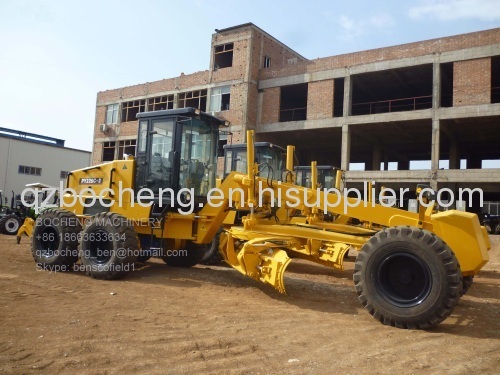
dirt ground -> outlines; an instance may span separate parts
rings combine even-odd
[[[412,331],[383,326],[369,315],[357,300],[352,281],[352,263],[347,263],[347,271],[341,272],[295,260],[289,266],[285,280],[289,296],[281,295],[265,285],[261,285],[229,268],[200,266],[190,269],[170,268],[158,260],[151,260],[124,279],[117,281],[98,281],[77,272],[57,273],[36,270],[26,238],[21,245],[16,245],[14,237],[0,235],[0,374],[36,373],[72,373],[108,374],[139,373],[150,374],[179,373],[186,374],[203,373],[222,374],[268,373],[369,374],[395,373],[422,374],[500,374],[500,238],[492,237],[491,260],[476,279],[468,294],[462,298],[454,313],[437,328],[427,331]]]

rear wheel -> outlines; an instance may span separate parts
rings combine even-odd
[[[462,284],[462,275],[457,261],[451,249],[440,239],[429,231],[413,227],[392,227],[380,231],[364,245],[356,260],[354,276],[355,287],[360,301],[375,318],[384,324],[402,328],[423,329],[431,327],[443,321],[452,311],[461,296]]]
[[[151,236],[149,235],[138,234],[139,240],[141,245],[141,249],[138,253],[137,261],[143,263],[148,261],[152,256],[152,251],[150,250],[151,246]]]
[[[151,254],[150,250],[145,250],[143,248],[140,252],[140,254],[137,258],[137,261],[143,263],[148,261],[152,257]]]
[[[83,229],[79,249],[79,254],[82,265],[87,275],[97,279],[116,279],[121,278],[133,270],[136,259],[138,254],[139,242],[137,235],[132,225],[128,222],[126,218],[116,213],[100,213],[92,217]]]
[[[61,209],[47,209],[35,221],[32,238],[32,255],[38,267],[46,270],[55,271],[68,271],[71,267],[78,259],[78,238],[81,231],[81,225],[76,215],[71,212]]]
[[[160,258],[168,265],[174,267],[178,267],[187,268],[192,267],[200,262],[207,250],[211,244],[199,245],[192,242],[189,240],[184,249],[174,250],[163,250],[167,254]]]
[[[0,219],[0,233],[3,233],[9,235],[16,235],[21,225],[21,221],[19,217],[15,215],[11,214],[5,216]]]

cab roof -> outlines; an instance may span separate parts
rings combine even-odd
[[[214,122],[220,126],[229,126],[229,122],[226,121],[207,113],[201,111],[195,108],[189,107],[187,108],[174,109],[146,112],[142,112],[137,114],[137,119],[146,118],[166,117],[175,116],[198,117],[202,119]]]

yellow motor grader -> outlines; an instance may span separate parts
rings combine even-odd
[[[359,250],[354,269],[354,285],[360,301],[375,318],[384,324],[405,328],[427,328],[439,323],[450,315],[461,296],[488,259],[489,241],[475,214],[456,211],[436,212],[433,205],[421,205],[418,214],[376,204],[371,198],[362,204],[334,189],[310,189],[295,184],[293,165],[293,145],[287,148],[285,180],[278,181],[257,173],[264,167],[255,163],[253,131],[247,132],[247,173],[231,172],[216,189],[217,144],[219,128],[225,124],[220,119],[191,108],[138,113],[138,138],[136,156],[70,172],[67,178],[66,189],[61,196],[61,208],[44,210],[35,221],[32,239],[32,254],[39,267],[51,270],[70,270],[76,263],[94,278],[111,279],[125,276],[146,250],[172,266],[189,267],[197,263],[218,232],[228,214],[234,211],[246,212],[240,223],[225,227],[219,238],[221,254],[229,265],[247,276],[270,285],[280,292],[285,293],[284,272],[292,258],[301,258],[330,267],[342,269],[345,254],[350,249]],[[311,186],[318,186],[316,166],[312,164]],[[303,218],[297,222],[297,213]]]

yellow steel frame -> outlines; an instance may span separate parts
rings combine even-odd
[[[110,199],[116,199],[119,194],[119,186],[129,191],[122,196],[121,207],[114,203],[109,211],[118,213],[133,221],[137,232],[167,239],[170,247],[177,248],[184,246],[187,240],[202,244],[210,242],[225,221],[227,230],[221,235],[220,250],[226,262],[243,274],[273,286],[284,293],[283,274],[290,261],[289,254],[331,267],[342,268],[345,253],[351,248],[359,249],[382,227],[403,226],[413,226],[433,232],[448,244],[457,256],[463,275],[475,275],[487,261],[489,245],[488,236],[480,225],[476,215],[458,211],[434,212],[432,207],[415,213],[371,203],[354,206],[356,200],[334,193],[296,186],[293,168],[293,146],[287,147],[287,177],[285,182],[270,181],[257,175],[258,166],[254,162],[254,133],[250,130],[247,134],[247,154],[248,166],[246,174],[233,172],[218,186],[223,195],[219,206],[206,204],[197,214],[184,215],[170,211],[162,222],[149,223],[150,207],[143,207],[134,203],[130,192],[134,185],[135,159],[120,160],[72,172],[66,186],[75,190],[76,195],[64,194],[62,198],[62,206],[73,212],[83,220],[85,216],[83,206],[77,198],[84,199],[90,197],[83,189],[91,189],[97,196],[101,194]],[[242,207],[250,211],[240,226],[231,225],[234,221],[224,219]],[[268,190],[262,194],[263,206],[257,207],[256,187],[260,184]],[[299,206],[292,208],[288,193],[293,189],[298,191]],[[81,178],[99,178],[102,183],[97,185],[81,186]],[[272,210],[272,193],[277,197],[281,197],[279,211]],[[317,185],[317,168],[313,163],[312,174],[312,187]],[[322,214],[325,210],[335,218],[333,222],[323,221]],[[368,225],[354,226],[348,224],[350,218],[355,218]],[[233,203],[229,199],[231,190],[242,189],[242,194],[233,194]],[[320,202],[316,207],[307,207],[306,200]],[[341,175],[339,171],[335,185],[340,189]],[[297,211],[303,216],[304,220],[294,220]],[[336,207],[325,204],[339,201]]]

